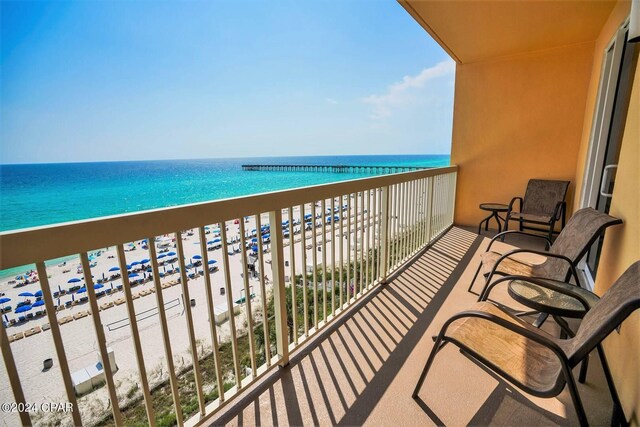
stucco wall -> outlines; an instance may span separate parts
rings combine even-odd
[[[590,42],[533,53],[529,53],[491,61],[457,65],[451,162],[459,167],[455,222],[462,225],[476,224],[487,214],[477,209],[481,202],[508,202],[513,196],[522,196],[529,178],[565,179],[572,181],[567,197],[571,208],[575,189],[576,161],[581,141],[585,108],[593,61],[594,43]]]

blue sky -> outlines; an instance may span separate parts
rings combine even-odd
[[[58,162],[303,155],[449,153],[450,147],[455,64],[395,0],[323,1],[197,1],[179,2],[115,1],[53,2],[1,1],[1,92],[0,163]]]

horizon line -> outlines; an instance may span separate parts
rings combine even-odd
[[[409,153],[405,154],[343,154],[321,155],[296,155],[274,156],[260,156],[240,157],[236,156],[224,157],[181,158],[159,159],[143,159],[121,160],[104,160],[82,161],[43,162],[21,163],[0,163],[0,167],[7,166],[47,165],[60,164],[83,164],[106,163],[150,162],[186,161],[201,160],[225,160],[248,159],[264,159],[287,158],[331,157],[338,157],[359,156],[363,157],[386,156],[446,156],[450,158],[451,154],[441,153]]]

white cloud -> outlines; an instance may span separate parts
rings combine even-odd
[[[392,109],[405,105],[410,102],[412,93],[419,89],[424,87],[427,82],[436,78],[446,76],[451,76],[455,71],[455,62],[452,60],[446,60],[437,64],[432,67],[423,69],[418,75],[412,76],[405,76],[400,82],[392,83],[384,94],[380,95],[373,94],[363,98],[363,102],[372,105],[373,109],[371,116],[374,119],[383,119],[392,115]]]
[[[332,98],[326,98],[325,101],[330,104],[337,105],[338,103],[338,101]]]

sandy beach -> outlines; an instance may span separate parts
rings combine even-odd
[[[27,402],[62,402],[67,401],[50,330],[43,330],[32,335],[13,341],[11,346]],[[117,301],[124,299],[124,292],[116,290],[122,280],[104,281],[98,292],[113,288],[113,292],[98,299],[98,305],[104,307],[99,314],[105,332],[107,347],[113,349],[118,370],[113,377],[122,403],[126,398],[127,391],[138,381],[138,372],[126,305]],[[154,285],[152,280],[132,288],[146,367],[151,385],[166,378],[166,365],[157,310],[156,294],[151,291]],[[71,373],[99,361],[99,352],[91,314],[60,325],[61,332]],[[176,369],[192,363],[181,284],[163,289],[168,326]],[[204,276],[188,280],[190,298],[196,301],[192,314],[200,357],[211,350],[211,342]],[[312,245],[312,231],[307,228],[304,246],[300,233],[293,234],[295,263],[290,263],[290,248],[284,247],[285,275],[289,278],[291,265],[295,265],[295,273],[299,274],[307,268],[302,263],[302,249],[306,248],[307,267],[311,265],[315,250],[318,266],[323,262],[323,253]],[[83,277],[79,269],[80,260],[72,260],[63,265],[58,265],[47,268],[51,290],[66,289],[85,282],[67,283],[70,279]],[[208,259],[216,261],[217,271],[210,273],[215,308],[220,311],[226,311],[226,295],[221,294],[221,288],[225,288],[223,266],[223,248],[207,251]],[[105,386],[78,399],[84,422],[89,422],[108,408],[108,394]],[[94,250],[91,272],[95,280],[109,277],[118,271],[108,271],[119,265],[115,247]],[[232,299],[236,301],[245,296],[241,252],[228,256]],[[15,307],[17,303],[26,299],[17,295],[24,292],[36,293],[41,288],[38,282],[15,288],[7,278],[0,281],[0,289],[11,301],[6,304]],[[193,257],[201,256],[198,230],[188,230],[182,233],[185,262],[198,261]],[[335,252],[335,260],[339,262],[339,248],[331,234],[332,227],[327,223],[323,239],[322,227],[316,227],[318,247],[326,246],[327,265],[331,265],[331,251]],[[6,328],[9,336],[29,332],[48,323],[47,315]],[[254,318],[261,319],[262,298],[259,278],[249,276],[250,293],[256,294],[251,303]],[[126,262],[130,263],[150,258],[149,250],[143,249],[144,241],[127,245]],[[14,401],[4,366],[0,363],[0,400],[9,402]],[[88,303],[81,303],[57,312],[57,319],[77,317],[91,309]],[[360,240],[360,230],[356,233],[354,215],[361,215],[361,201],[358,199],[358,212],[353,211],[353,198],[352,211],[351,246],[353,259],[356,242]],[[283,220],[295,223],[293,230],[298,231],[304,223],[298,208],[293,208],[293,218],[288,218],[288,212],[283,210]],[[264,253],[267,299],[271,289],[271,253]],[[228,240],[237,240],[240,236],[240,226],[237,220],[226,223]],[[218,338],[223,342],[230,338],[229,321],[223,321],[217,325]],[[240,304],[240,312],[236,317],[236,327],[239,332],[246,329],[245,304]],[[16,425],[19,421],[17,414],[1,413],[0,425]],[[177,252],[173,235],[159,236],[158,245],[164,242],[170,252]],[[63,305],[67,302],[88,295],[84,293],[61,295],[59,304]],[[256,228],[255,216],[246,217],[244,225],[247,234]],[[341,225],[347,235],[346,211],[342,219],[333,226],[337,236]],[[7,313],[5,321],[45,308],[35,307],[26,313]],[[179,280],[180,274],[172,274],[161,279],[162,284]],[[207,236],[208,241],[220,239],[212,225]],[[43,372],[43,360],[53,358],[53,368]],[[260,223],[268,225],[268,215],[262,214]],[[345,262],[348,258],[346,238],[343,247]],[[335,199],[334,204],[337,208],[347,201]],[[136,279],[143,279],[146,273],[140,270]],[[64,424],[71,423],[70,416],[63,416]],[[310,214],[312,206],[306,205],[305,214]],[[332,201],[327,200],[325,214]],[[375,235],[375,227],[371,227],[371,237]],[[284,244],[289,245],[291,240],[285,237]],[[376,225],[373,212],[371,226]],[[316,212],[322,212],[319,203]],[[37,298],[29,297],[33,304]]]

